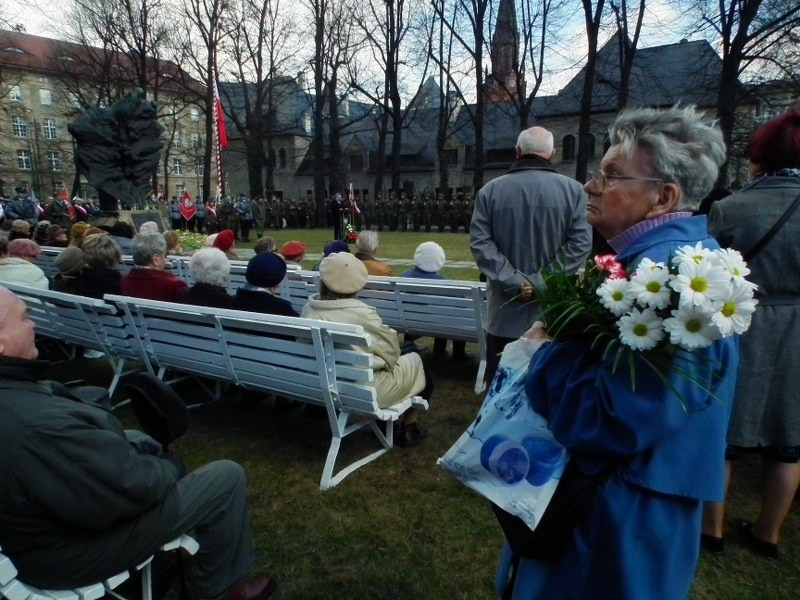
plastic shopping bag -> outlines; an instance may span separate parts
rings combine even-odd
[[[566,449],[554,439],[546,420],[532,409],[524,389],[524,382],[530,359],[544,342],[524,338],[506,345],[497,372],[475,420],[450,449],[436,463],[466,485],[506,511],[521,518],[533,530],[553,495],[568,459]]]

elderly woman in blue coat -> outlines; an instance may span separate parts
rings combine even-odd
[[[688,596],[699,552],[702,501],[722,499],[725,487],[723,457],[738,358],[736,338],[726,338],[696,352],[694,364],[680,363],[685,372],[667,372],[668,384],[640,362],[635,392],[623,365],[612,374],[610,361],[586,344],[549,341],[532,358],[525,389],[535,409],[548,419],[555,437],[567,447],[578,470],[589,475],[617,460],[623,465],[599,486],[589,514],[578,522],[566,552],[556,563],[515,558],[508,545],[504,545],[496,578],[497,592],[513,599],[550,599],[679,600]],[[589,196],[588,221],[606,238],[630,273],[643,258],[666,262],[680,246],[701,242],[706,248],[719,248],[707,233],[705,216],[691,216],[701,200],[712,188],[726,154],[721,132],[691,107],[664,110],[640,109],[622,111],[610,131],[611,145],[594,176],[584,187]],[[550,340],[541,322],[534,324],[525,337]]]

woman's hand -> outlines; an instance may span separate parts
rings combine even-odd
[[[523,334],[522,338],[541,341],[552,341],[553,338],[548,335],[543,322],[539,321],[535,321],[532,325],[530,329]]]

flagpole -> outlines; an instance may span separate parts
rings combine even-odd
[[[221,199],[223,191],[223,180],[221,166],[221,142],[219,132],[219,116],[217,108],[217,103],[219,102],[219,98],[217,84],[217,74],[215,71],[214,76],[214,106],[212,110],[214,117],[214,133],[216,137],[215,150],[216,157],[217,175],[218,190],[217,191],[217,202]]]

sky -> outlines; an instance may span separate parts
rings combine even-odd
[[[575,9],[571,19],[557,33],[557,38],[563,42],[558,47],[554,47],[539,94],[554,94],[574,76],[584,63],[586,54],[585,26],[580,2],[574,1]],[[688,28],[685,17],[673,0],[648,0],[647,11],[639,47],[647,47],[678,42],[685,37],[689,39],[701,39],[697,34],[690,36],[685,33]],[[0,0],[0,9],[8,15],[8,21],[12,24],[20,23],[24,25],[27,33],[46,36],[56,36],[62,21],[60,12],[70,3],[56,3],[51,0]],[[410,88],[420,84],[410,77]],[[601,46],[608,38],[599,40]],[[412,96],[415,90],[407,90]]]

